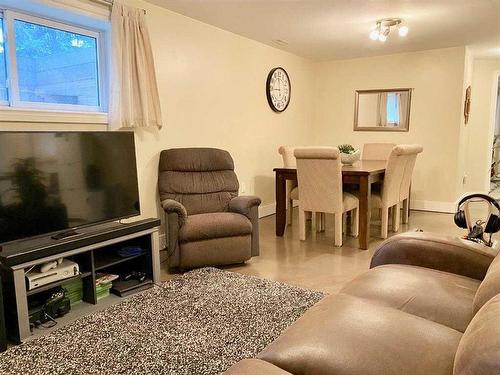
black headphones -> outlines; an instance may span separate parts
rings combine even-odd
[[[464,229],[469,229],[467,223],[465,212],[460,207],[467,201],[474,198],[480,198],[488,202],[494,206],[500,214],[500,206],[498,202],[493,198],[487,195],[483,194],[472,194],[464,197],[460,200],[457,207],[457,211],[454,216],[454,221],[457,226]],[[500,231],[500,219],[499,215],[490,214],[484,230],[485,233],[491,234]]]

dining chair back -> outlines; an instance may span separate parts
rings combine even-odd
[[[423,151],[422,146],[417,144],[410,144],[406,145],[398,145],[394,147],[388,158],[385,173],[384,180],[380,197],[380,202],[374,201],[381,210],[382,220],[381,238],[387,238],[387,232],[389,209],[393,207],[393,230],[397,231],[399,227],[400,213],[400,203],[409,198],[409,191],[411,182],[411,178],[415,164],[417,155]],[[407,214],[408,208],[406,203],[405,212],[405,220],[407,220]]]
[[[300,202],[299,207],[305,211],[334,213],[342,210],[342,167],[339,150],[334,147],[313,147],[309,148],[296,148],[295,155],[297,159],[297,173],[299,185]]]
[[[392,149],[397,145],[393,143],[367,143],[363,145],[362,160],[388,160],[390,154],[391,154]]]
[[[293,202],[299,200],[299,192],[297,186],[297,181],[287,180],[286,183],[286,198],[287,224],[291,226],[293,219]],[[279,154],[282,156],[284,168],[296,168],[296,159],[294,155],[295,146],[280,146],[278,150]]]
[[[294,155],[295,146],[280,146],[278,150],[279,154],[282,156],[283,162],[283,167],[286,168],[296,168],[296,159]]]
[[[409,155],[406,166],[400,191],[400,202],[403,202],[403,223],[407,223],[409,218],[409,204],[411,183],[414,169],[416,162],[418,154],[423,151],[423,147],[419,145],[414,145],[419,147],[415,148],[415,153]]]
[[[352,232],[355,237],[358,231],[359,200],[355,196],[343,192],[342,183],[342,166],[339,149],[332,147],[310,147],[308,148],[296,148],[294,154],[297,160],[297,171],[299,194],[299,213],[300,239],[305,241],[305,216],[306,212],[317,213],[320,230],[324,230],[325,213],[334,214],[335,224],[335,246],[342,246],[342,239],[343,213],[353,210],[352,221]]]

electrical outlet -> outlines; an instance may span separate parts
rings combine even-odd
[[[465,185],[466,185],[467,181],[467,175],[464,175],[462,180],[462,184]]]

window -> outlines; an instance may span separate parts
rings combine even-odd
[[[387,122],[396,126],[399,125],[400,120],[399,119],[399,98],[397,93],[389,93],[387,96]]]
[[[105,105],[103,95],[103,72],[100,33],[40,18],[4,10],[0,38],[0,105],[9,106],[14,108],[50,110],[105,112]]]

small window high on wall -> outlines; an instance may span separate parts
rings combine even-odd
[[[106,112],[103,84],[104,80],[102,62],[101,34],[98,32],[12,11],[4,11],[1,16],[0,53],[0,105],[23,109],[56,110],[82,112]]]

